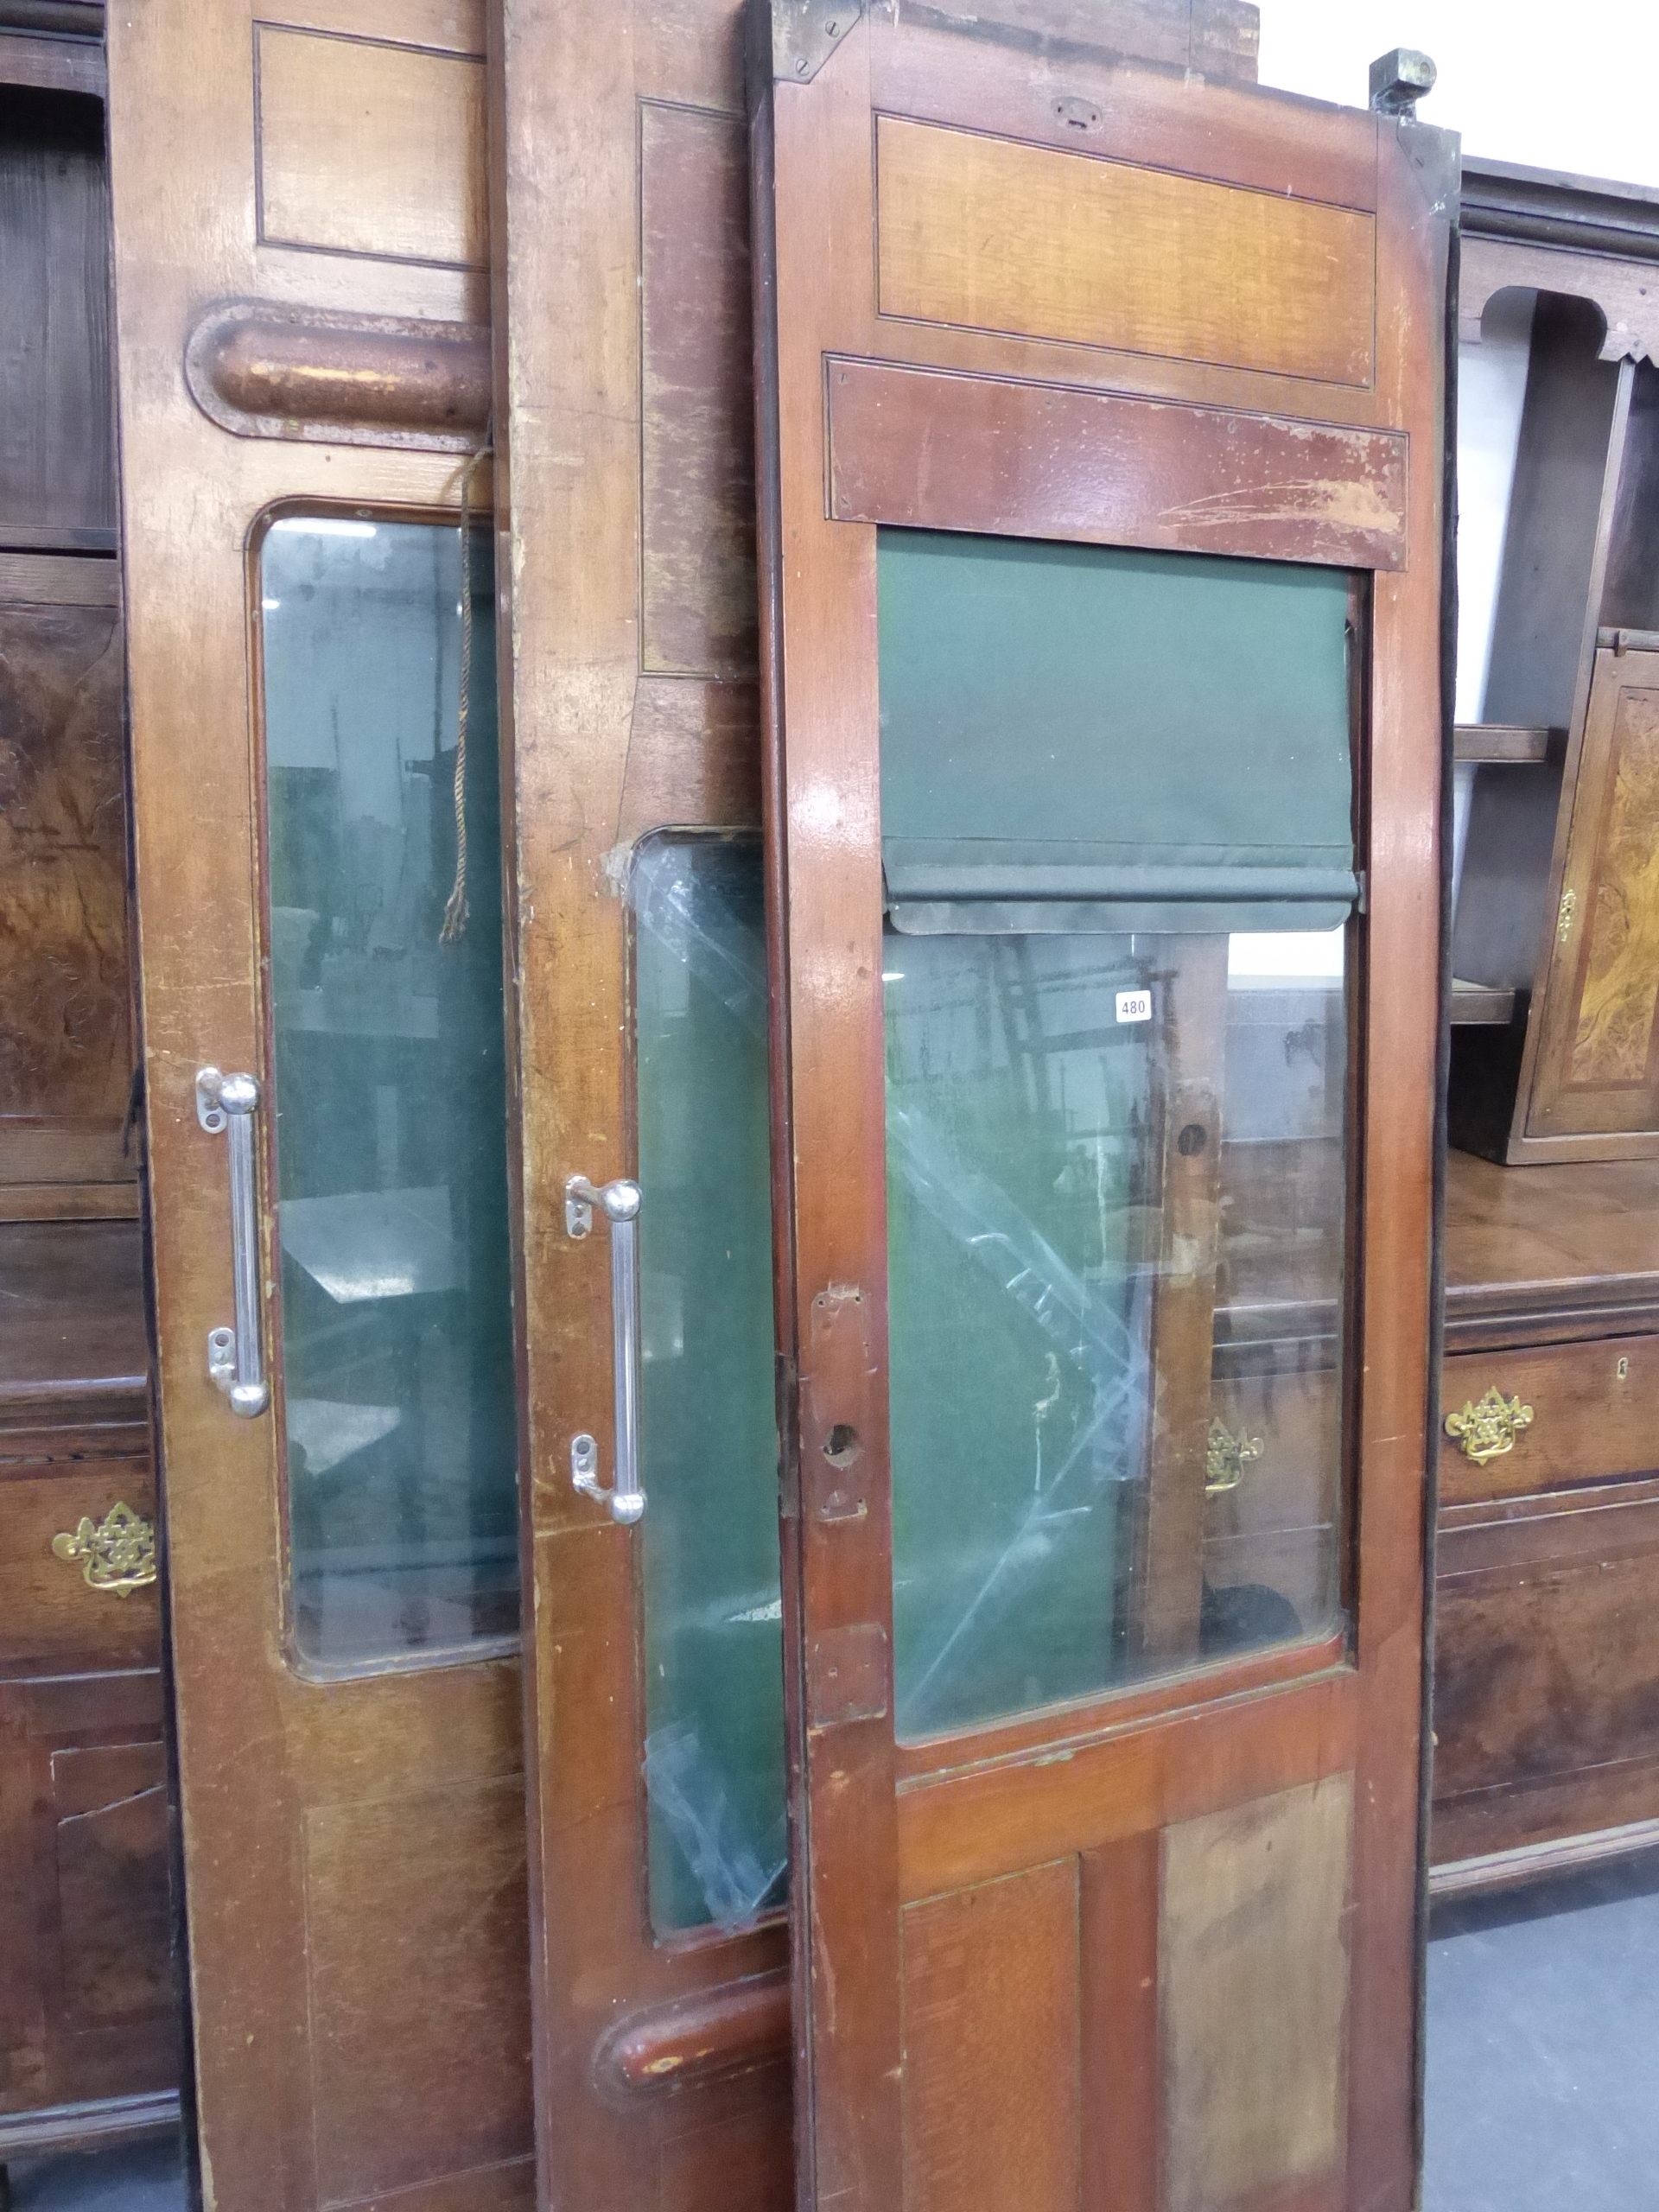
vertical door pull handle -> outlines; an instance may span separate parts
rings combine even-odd
[[[625,1526],[639,1522],[647,1503],[640,1484],[639,1458],[639,1343],[638,1226],[642,1195],[639,1184],[622,1178],[598,1186],[582,1175],[569,1177],[565,1186],[565,1219],[569,1236],[582,1240],[591,1233],[595,1207],[606,1216],[610,1235],[614,1389],[615,1478],[608,1490],[598,1479],[599,1451],[595,1438],[586,1431],[571,1439],[570,1453],[573,1485],[583,1494],[607,1504],[613,1519]]]
[[[232,1413],[252,1419],[268,1409],[270,1391],[264,1376],[256,1186],[252,1116],[261,1100],[257,1079],[247,1073],[225,1074],[212,1066],[200,1070],[195,1081],[199,1124],[209,1134],[228,1135],[234,1327],[218,1326],[207,1333],[208,1374],[228,1398]]]

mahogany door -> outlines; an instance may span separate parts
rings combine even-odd
[[[394,2201],[415,2212],[526,2203],[533,2192],[517,1599],[515,1367],[501,883],[505,819],[497,791],[486,437],[488,349],[482,11],[461,0],[317,0],[260,11],[238,0],[160,0],[111,17],[109,60],[124,556],[162,1508],[203,2192],[208,2204],[284,2212]]]
[[[798,2203],[852,2210],[1401,2212],[1412,2202],[1425,1458],[1439,864],[1441,359],[1455,142],[1418,126],[1096,54],[1034,7],[814,10],[757,0],[753,103],[770,932],[772,972]]]
[[[524,1130],[524,1309],[529,1348],[524,1540],[532,1664],[525,1675],[541,2200],[577,2212],[780,2212],[791,2195],[785,1796],[766,1088],[767,1002],[760,859],[747,139],[738,0],[534,0],[500,13],[493,73],[499,573],[512,584],[502,664],[518,844],[513,943]],[[611,1194],[606,1206],[569,1194],[573,1177]]]

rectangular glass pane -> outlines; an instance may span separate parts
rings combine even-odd
[[[457,881],[456,774],[463,639],[461,538],[454,527],[293,516],[273,524],[261,549],[272,1067],[280,1283],[281,1417],[286,1431],[293,1624],[301,1657],[329,1669],[435,1654],[518,1629],[517,1431],[508,1236],[499,788],[489,538],[476,531],[465,569],[470,605],[468,724],[461,807],[466,828],[465,922],[445,933],[445,912]]]
[[[653,1926],[664,1935],[709,1922],[736,1925],[782,1900],[786,1854],[766,1053],[766,985],[760,855],[755,841],[711,836],[652,838],[638,853],[632,876],[642,1324],[641,1450],[648,1510],[641,1526],[645,1572],[650,1899]]]
[[[911,1738],[1082,1697],[1223,1655],[1328,1631],[1338,1621],[1346,1081],[1345,899],[1287,899],[1277,878],[1257,895],[1142,900],[1129,884],[1038,885],[1033,900],[989,912],[963,895],[921,917],[894,890],[885,947],[895,1663],[898,1729]],[[1037,563],[990,540],[938,541],[880,534],[884,836],[896,806],[918,846],[941,823],[959,835],[976,803],[969,786],[1032,785],[976,825],[982,848],[1039,815],[1081,848],[1140,830],[1166,849],[1217,850],[1222,816],[1352,860],[1345,576],[1262,564],[1052,548],[1067,588],[1033,593]],[[1053,671],[1097,663],[1107,640],[1132,683],[1061,682]],[[1237,653],[1254,601],[1285,665]],[[1249,804],[1221,804],[1201,764],[1213,754],[1225,793],[1249,780]],[[979,656],[939,657],[968,611]],[[1274,734],[1265,702],[1276,688],[1300,735]],[[931,717],[933,770],[913,734]],[[961,677],[994,661],[995,684]],[[1322,762],[1310,794],[1306,744]]]

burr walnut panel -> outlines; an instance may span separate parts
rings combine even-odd
[[[1364,387],[1374,376],[1375,218],[1357,210],[884,116],[877,123],[878,301],[883,315],[1202,361]]]
[[[8,1114],[121,1122],[130,1074],[122,753],[122,664],[119,617],[111,606],[0,604],[0,1094]]]
[[[1612,741],[1612,781],[1593,888],[1587,960],[1570,1068],[1573,1083],[1640,1084],[1647,1077],[1656,1013],[1656,974],[1659,974],[1659,850],[1654,834],[1659,824],[1659,690],[1630,689],[1618,698]]]

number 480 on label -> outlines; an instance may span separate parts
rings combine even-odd
[[[1119,1024],[1142,1022],[1151,1020],[1153,1014],[1153,997],[1150,989],[1119,990],[1116,995],[1116,1018]]]

